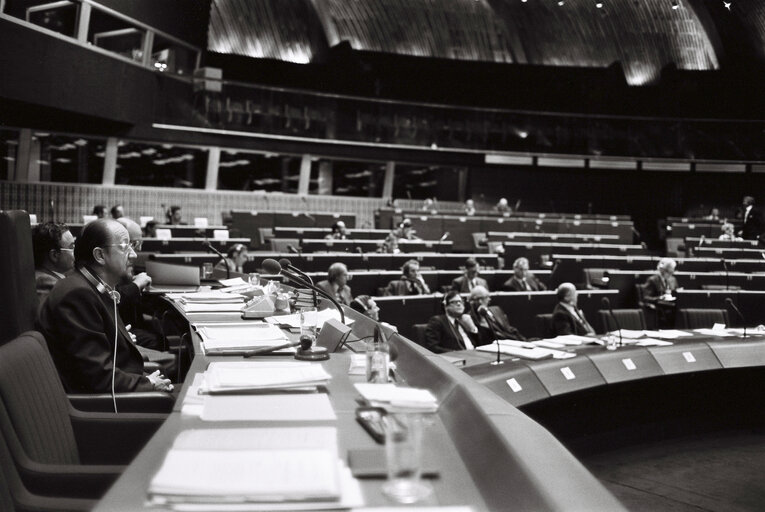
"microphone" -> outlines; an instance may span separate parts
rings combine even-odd
[[[621,329],[617,318],[612,309],[610,301],[608,297],[602,297],[601,304],[608,309],[609,313],[615,324],[618,330],[619,340],[619,346],[623,346],[623,341]]]
[[[278,262],[281,267],[290,271],[298,273],[301,276],[306,280],[312,284],[314,283],[311,277],[303,271],[292,265],[290,260],[286,258],[281,258]]]
[[[476,310],[478,314],[485,317],[490,330],[497,346],[497,359],[489,364],[494,365],[499,365],[504,363],[501,359],[500,345],[499,341],[499,337],[496,332],[494,328],[494,321],[495,317],[493,313],[489,309],[489,308],[481,304]]]
[[[290,244],[286,245],[288,252],[300,255],[300,251],[292,245]]]
[[[440,238],[439,241],[443,242],[443,241],[447,240],[450,235],[450,232],[446,231]]]
[[[334,305],[341,315],[341,322],[345,325],[345,315],[343,309],[334,297],[333,297],[325,291],[304,280],[299,276],[283,268],[280,263],[268,257],[262,264],[263,268],[270,274],[281,274],[298,284],[312,290],[318,294],[326,298]]]
[[[705,241],[705,235],[702,234],[699,240],[699,242],[696,249],[700,249],[703,245]]]
[[[311,342],[310,338],[306,338],[302,337],[297,341],[274,346],[262,347],[246,352],[243,355],[244,358],[248,358],[257,355],[262,355],[271,353],[281,349],[293,347],[301,345],[301,348],[306,350],[311,347]]]
[[[744,316],[739,309],[734,303],[730,297],[725,298],[725,303],[729,306],[735,311],[742,321],[744,325],[743,330],[743,339],[745,340],[747,335],[746,332],[746,320]]]
[[[726,259],[722,258],[721,261],[722,264],[725,272],[725,290],[728,291],[729,289],[729,271]]]
[[[495,318],[493,314],[489,309],[489,308],[483,305],[482,305],[477,308],[478,315],[479,314],[488,318],[494,319]]]
[[[216,248],[208,241],[204,241],[202,244],[204,248],[205,248],[213,252],[220,257],[218,258],[223,261],[226,269],[226,276],[228,280],[230,277],[230,270],[225,255]]]

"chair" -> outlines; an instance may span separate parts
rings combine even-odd
[[[612,314],[617,319],[620,329],[639,330],[647,330],[644,312],[640,309],[615,309]],[[604,332],[608,332],[617,330],[617,326],[612,317],[610,311],[606,310],[602,310],[597,312],[600,319],[600,325],[604,327]]]
[[[729,325],[729,319],[727,310],[723,309],[701,309],[689,308],[678,310],[678,328],[685,329],[710,328],[716,323],[721,323],[725,325]]]
[[[151,437],[167,416],[152,414],[147,415],[103,413],[88,413],[76,410],[67,398],[46,344],[40,333],[29,331],[0,346],[0,432],[5,440],[24,485],[32,492],[37,494],[92,499],[99,498],[117,478],[124,468]]]
[[[608,289],[609,277],[606,275],[610,269],[586,268],[584,269],[585,285],[585,289]]]
[[[428,324],[413,324],[412,327],[414,334],[415,339],[414,340],[417,344],[421,346],[426,347],[425,332]]]
[[[29,215],[24,211],[0,211],[0,267],[2,274],[2,284],[0,291],[0,343],[14,338],[23,332],[34,329],[34,324],[38,303],[36,292],[31,230]]]
[[[290,252],[290,247],[295,248],[300,248],[300,239],[296,238],[270,238],[271,251],[281,253],[285,253]]]
[[[555,334],[553,326],[553,314],[536,314],[535,317],[535,325],[536,333],[539,338],[550,338],[555,337]]]

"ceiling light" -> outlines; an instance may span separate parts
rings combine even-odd
[[[601,9],[603,7],[603,3],[602,2],[598,2],[595,4],[596,8]]]
[[[675,10],[679,8],[680,6],[678,1],[676,0],[672,0],[672,1],[671,5],[673,10]]]
[[[564,0],[559,0],[558,2],[558,6],[563,6],[565,4]]]

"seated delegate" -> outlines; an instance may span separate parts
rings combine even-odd
[[[321,281],[316,284],[317,288],[321,289],[331,296],[336,299],[339,304],[350,305],[353,299],[351,289],[347,284],[349,277],[348,270],[345,264],[337,262],[330,265],[328,270],[327,279]]]
[[[55,285],[39,312],[37,326],[45,338],[65,389],[75,393],[102,393],[111,391],[112,387],[116,392],[172,390],[171,382],[158,371],[144,376],[142,357],[116,311],[120,297],[115,287],[126,274],[129,264],[137,257],[126,229],[116,221],[99,218],[84,227],[75,247],[75,271]],[[116,359],[115,355],[115,332],[116,336]]]
[[[455,291],[449,291],[442,299],[443,314],[433,316],[429,320],[425,330],[425,346],[433,352],[440,353],[458,350],[473,349],[477,346],[490,342],[482,342],[477,328],[470,315],[465,312],[465,304],[459,293]]]
[[[38,298],[42,303],[56,283],[65,278],[74,268],[74,253],[75,239],[66,225],[59,223],[47,222],[34,227],[32,234],[36,289]]]
[[[594,335],[595,331],[577,305],[577,291],[575,287],[572,283],[563,283],[557,288],[556,293],[558,301],[554,309],[552,318],[554,335]]]
[[[491,298],[488,290],[481,286],[475,286],[468,297],[469,309],[469,313],[474,322],[477,326],[481,344],[487,344],[499,339],[508,339],[525,341],[526,339],[515,327],[511,326],[505,313],[499,306],[490,306]]]
[[[504,283],[504,289],[511,291],[543,291],[547,289],[545,285],[529,272],[529,263],[528,259],[524,257],[519,257],[513,263],[513,269],[514,275]]]
[[[402,267],[402,276],[397,280],[391,281],[385,291],[385,295],[419,295],[432,293],[419,272],[419,262],[416,260],[408,260]]]
[[[465,263],[465,270],[464,275],[453,280],[451,284],[451,289],[463,293],[468,293],[477,286],[481,286],[488,290],[489,288],[487,281],[479,276],[479,264],[474,258],[468,258]]]

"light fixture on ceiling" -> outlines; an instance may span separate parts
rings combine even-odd
[[[603,2],[598,2],[595,4],[596,8],[601,9],[602,9],[604,5]]]
[[[678,0],[672,0],[671,6],[673,10],[677,10],[680,6]]]
[[[565,4],[564,0],[559,0],[558,2],[558,6],[563,6]]]

